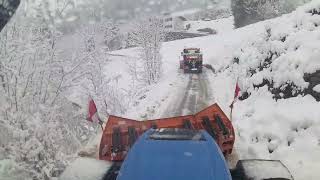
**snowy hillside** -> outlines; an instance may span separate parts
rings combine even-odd
[[[266,28],[261,33],[252,40],[247,42],[234,54],[238,63],[233,65],[225,71],[217,75],[216,79],[221,79],[230,75],[239,76],[243,92],[246,91],[250,94],[249,98],[237,103],[234,114],[234,122],[238,131],[237,150],[241,158],[261,158],[280,159],[286,164],[293,174],[296,179],[320,179],[316,169],[320,166],[319,152],[320,154],[319,142],[320,138],[319,134],[320,130],[320,103],[315,98],[310,95],[304,95],[309,93],[317,97],[315,93],[307,90],[320,83],[316,80],[307,82],[305,75],[316,73],[320,68],[319,64],[320,50],[320,29],[319,2],[313,1],[314,2],[302,8],[291,14],[272,20],[257,24]],[[290,98],[276,101],[271,98]],[[312,13],[312,9],[318,13]]]

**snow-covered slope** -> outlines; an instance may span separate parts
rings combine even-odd
[[[303,97],[297,93],[309,87],[309,83],[304,79],[305,73],[313,73],[320,69],[319,63],[320,53],[320,15],[309,13],[310,9],[315,9],[319,12],[319,1],[313,1],[313,3],[299,9],[291,14],[275,19],[256,24],[265,27],[261,34],[250,41],[246,41],[242,47],[235,53],[238,63],[233,65],[213,79],[213,87],[219,81],[225,81],[225,77],[234,76],[233,83],[235,83],[235,78],[239,77],[242,90],[252,94],[249,98],[236,104],[234,114],[234,121],[238,134],[236,149],[241,159],[252,158],[256,158],[279,159],[287,165],[296,179],[313,179],[315,180],[320,178],[316,168],[320,166],[320,148],[319,144],[320,140],[320,103],[315,100],[312,96],[308,95]],[[274,100],[273,98],[277,93],[278,88],[280,92],[280,96],[298,96],[287,99]],[[290,91],[291,95],[286,95],[286,87],[291,86]],[[263,84],[263,80],[268,83]]]

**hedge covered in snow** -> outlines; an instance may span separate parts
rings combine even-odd
[[[319,101],[320,97],[319,92],[312,90],[316,85],[320,83],[320,40],[319,36],[320,32],[320,26],[319,3],[313,2],[300,8],[294,13],[272,20],[266,21],[264,24],[266,30],[252,41],[250,41],[235,53],[234,61],[238,66],[246,82],[243,88],[250,94],[255,88],[259,88],[267,85],[269,90],[274,96],[275,99],[295,97],[299,95],[303,95],[310,94]]]

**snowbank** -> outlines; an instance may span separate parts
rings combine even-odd
[[[241,159],[259,158],[266,159],[279,159],[288,167],[296,179],[320,179],[316,170],[320,163],[319,155],[320,151],[319,141],[320,137],[320,103],[316,102],[314,98],[310,96],[290,98],[290,99],[274,101],[270,92],[265,87],[255,91],[246,101],[237,102],[234,112],[234,124],[237,130],[238,137],[236,143],[237,150]]]
[[[320,63],[319,59],[320,53],[320,41],[319,37],[320,29],[320,15],[310,13],[311,10],[316,9],[320,3],[314,0],[313,2],[305,6],[290,14],[281,17],[255,24],[265,28],[258,36],[255,36],[254,40],[245,41],[245,44],[235,52],[235,57],[239,66],[235,67],[239,70],[238,76],[248,82],[242,88],[250,92],[254,91],[253,85],[262,87],[266,84],[268,84],[270,91],[279,96],[279,92],[290,90],[289,94],[283,94],[287,97],[297,96],[298,94],[302,94],[305,89],[310,88],[310,82],[306,81],[305,75],[314,73],[320,69]]]
[[[111,166],[111,164],[105,161],[101,161],[93,159],[85,158],[79,158],[72,162],[72,163],[61,176],[59,179],[62,180],[77,180],[81,179],[90,180],[95,180],[102,179],[103,176],[106,172]]]
[[[245,100],[236,102],[233,114],[233,121],[237,134],[235,149],[241,159],[259,158],[264,159],[279,159],[289,168],[295,179],[302,180],[307,179],[318,180],[320,176],[317,169],[320,165],[319,155],[320,151],[320,104],[310,95],[301,96],[297,92],[294,98],[274,100],[274,91],[269,87],[284,89],[287,84],[294,83],[291,94],[310,86],[303,76],[307,73],[313,73],[320,69],[319,59],[320,55],[320,15],[310,13],[310,9],[319,9],[320,1],[314,1],[309,4],[288,15],[247,26],[238,30],[239,38],[243,40],[243,44],[233,53],[234,58],[232,63],[210,80],[216,99],[226,112],[230,112],[228,107],[232,100],[235,84],[238,77],[242,92],[248,91],[252,94]],[[239,34],[245,30],[256,29],[256,34],[247,39]],[[312,89],[318,91],[319,85]],[[272,82],[272,86],[265,81]]]

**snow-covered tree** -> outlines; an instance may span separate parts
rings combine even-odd
[[[142,78],[145,83],[149,85],[158,82],[161,76],[162,70],[162,64],[160,52],[161,44],[164,38],[164,28],[162,19],[155,17],[151,17],[146,19],[140,20],[135,23],[133,32],[130,37],[131,41],[136,45],[140,46],[141,50],[140,57],[142,61],[143,69],[142,74]]]
[[[102,28],[104,44],[106,45],[107,50],[112,50],[114,47],[116,45],[111,43],[115,42],[116,38],[120,36],[120,31],[118,26],[115,22],[108,20],[110,21],[106,21],[101,24],[101,28]]]
[[[98,107],[101,116],[104,117],[110,113],[115,114],[123,114],[127,107],[128,102],[127,98],[127,93],[118,87],[118,80],[120,77],[120,75],[112,76],[108,76],[105,68],[109,62],[108,57],[108,52],[110,43],[117,34],[116,33],[118,32],[116,26],[110,21],[100,23],[87,25],[80,29],[78,31],[75,35],[75,38],[80,40],[80,45],[75,53],[78,55],[76,56],[86,57],[85,61],[86,65],[84,66],[82,71],[84,75],[84,78],[81,84],[82,88],[86,89],[86,93],[94,99]]]
[[[72,87],[78,85],[80,77],[83,77],[83,68],[86,64],[86,57],[76,56],[69,59],[63,58],[62,53],[57,47],[57,41],[62,34],[57,31],[52,29],[48,29],[46,25],[36,23],[31,20],[29,21],[22,21],[18,24],[12,23],[7,26],[0,36],[0,99],[1,103],[0,110],[0,122],[1,132],[6,132],[6,135],[0,137],[0,143],[1,151],[4,151],[3,158],[8,159],[12,159],[17,162],[19,167],[23,168],[30,178],[37,179],[56,177],[67,163],[68,158],[72,156],[95,131],[90,130],[91,125],[84,121],[85,117],[81,110],[66,98],[64,94]]]

